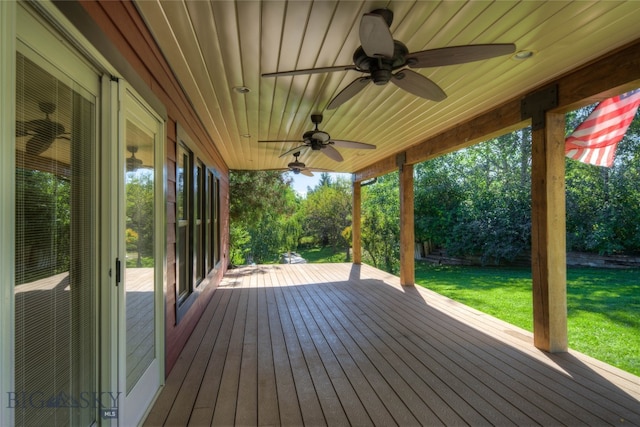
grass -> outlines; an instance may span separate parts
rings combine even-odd
[[[574,268],[567,271],[568,347],[640,376],[640,283],[638,270],[618,270],[587,268]],[[531,273],[529,269],[515,268],[437,266],[416,262],[416,283],[529,331],[533,329],[532,310]]]
[[[305,259],[310,263],[339,263],[346,262],[345,259],[346,249],[337,250],[331,247],[325,247],[321,248],[299,249],[297,252]]]

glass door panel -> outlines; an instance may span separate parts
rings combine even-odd
[[[8,404],[15,409],[15,425],[89,425],[95,422],[98,404],[86,397],[96,391],[97,350],[96,205],[95,195],[96,173],[94,156],[96,143],[95,98],[32,51],[21,44],[17,54],[16,121],[16,179],[15,304],[15,391]]]
[[[126,391],[128,395],[155,357],[155,336],[154,289],[155,285],[154,226],[154,196],[155,192],[154,157],[154,149],[155,135],[149,133],[130,120],[126,120],[126,172],[125,185],[126,225],[124,239],[126,243],[126,272],[125,277],[126,323]]]

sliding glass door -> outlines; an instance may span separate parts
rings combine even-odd
[[[15,309],[15,385],[7,403],[15,410],[15,425],[91,425],[96,419],[96,406],[90,394],[97,389],[97,261],[96,144],[96,97],[98,76],[89,68],[75,70],[75,74],[88,73],[95,80],[95,87],[85,87],[24,44],[18,43],[16,71],[15,216],[15,276],[14,287]]]

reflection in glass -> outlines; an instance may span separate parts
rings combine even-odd
[[[50,65],[45,69],[18,52],[16,82],[16,168],[15,315],[15,399],[9,403],[15,407],[15,425],[89,425],[95,421],[96,409],[94,403],[81,405],[83,396],[96,391],[96,303],[95,197],[95,172],[93,158],[95,143],[95,99],[68,79],[63,81],[49,73]]]
[[[127,170],[125,180],[126,222],[125,236],[126,252],[125,296],[126,304],[126,348],[127,394],[131,391],[155,357],[154,314],[154,264],[154,190],[155,186],[154,165],[154,135],[146,132],[130,120],[126,122],[126,142]]]

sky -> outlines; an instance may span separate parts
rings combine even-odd
[[[321,173],[315,172],[311,178],[302,174],[296,174],[290,173],[289,176],[293,178],[293,188],[299,195],[305,196],[307,192],[307,186],[312,188],[316,187],[320,179]],[[349,178],[351,177],[351,174],[345,173],[329,173],[333,180],[334,179],[339,176]]]

